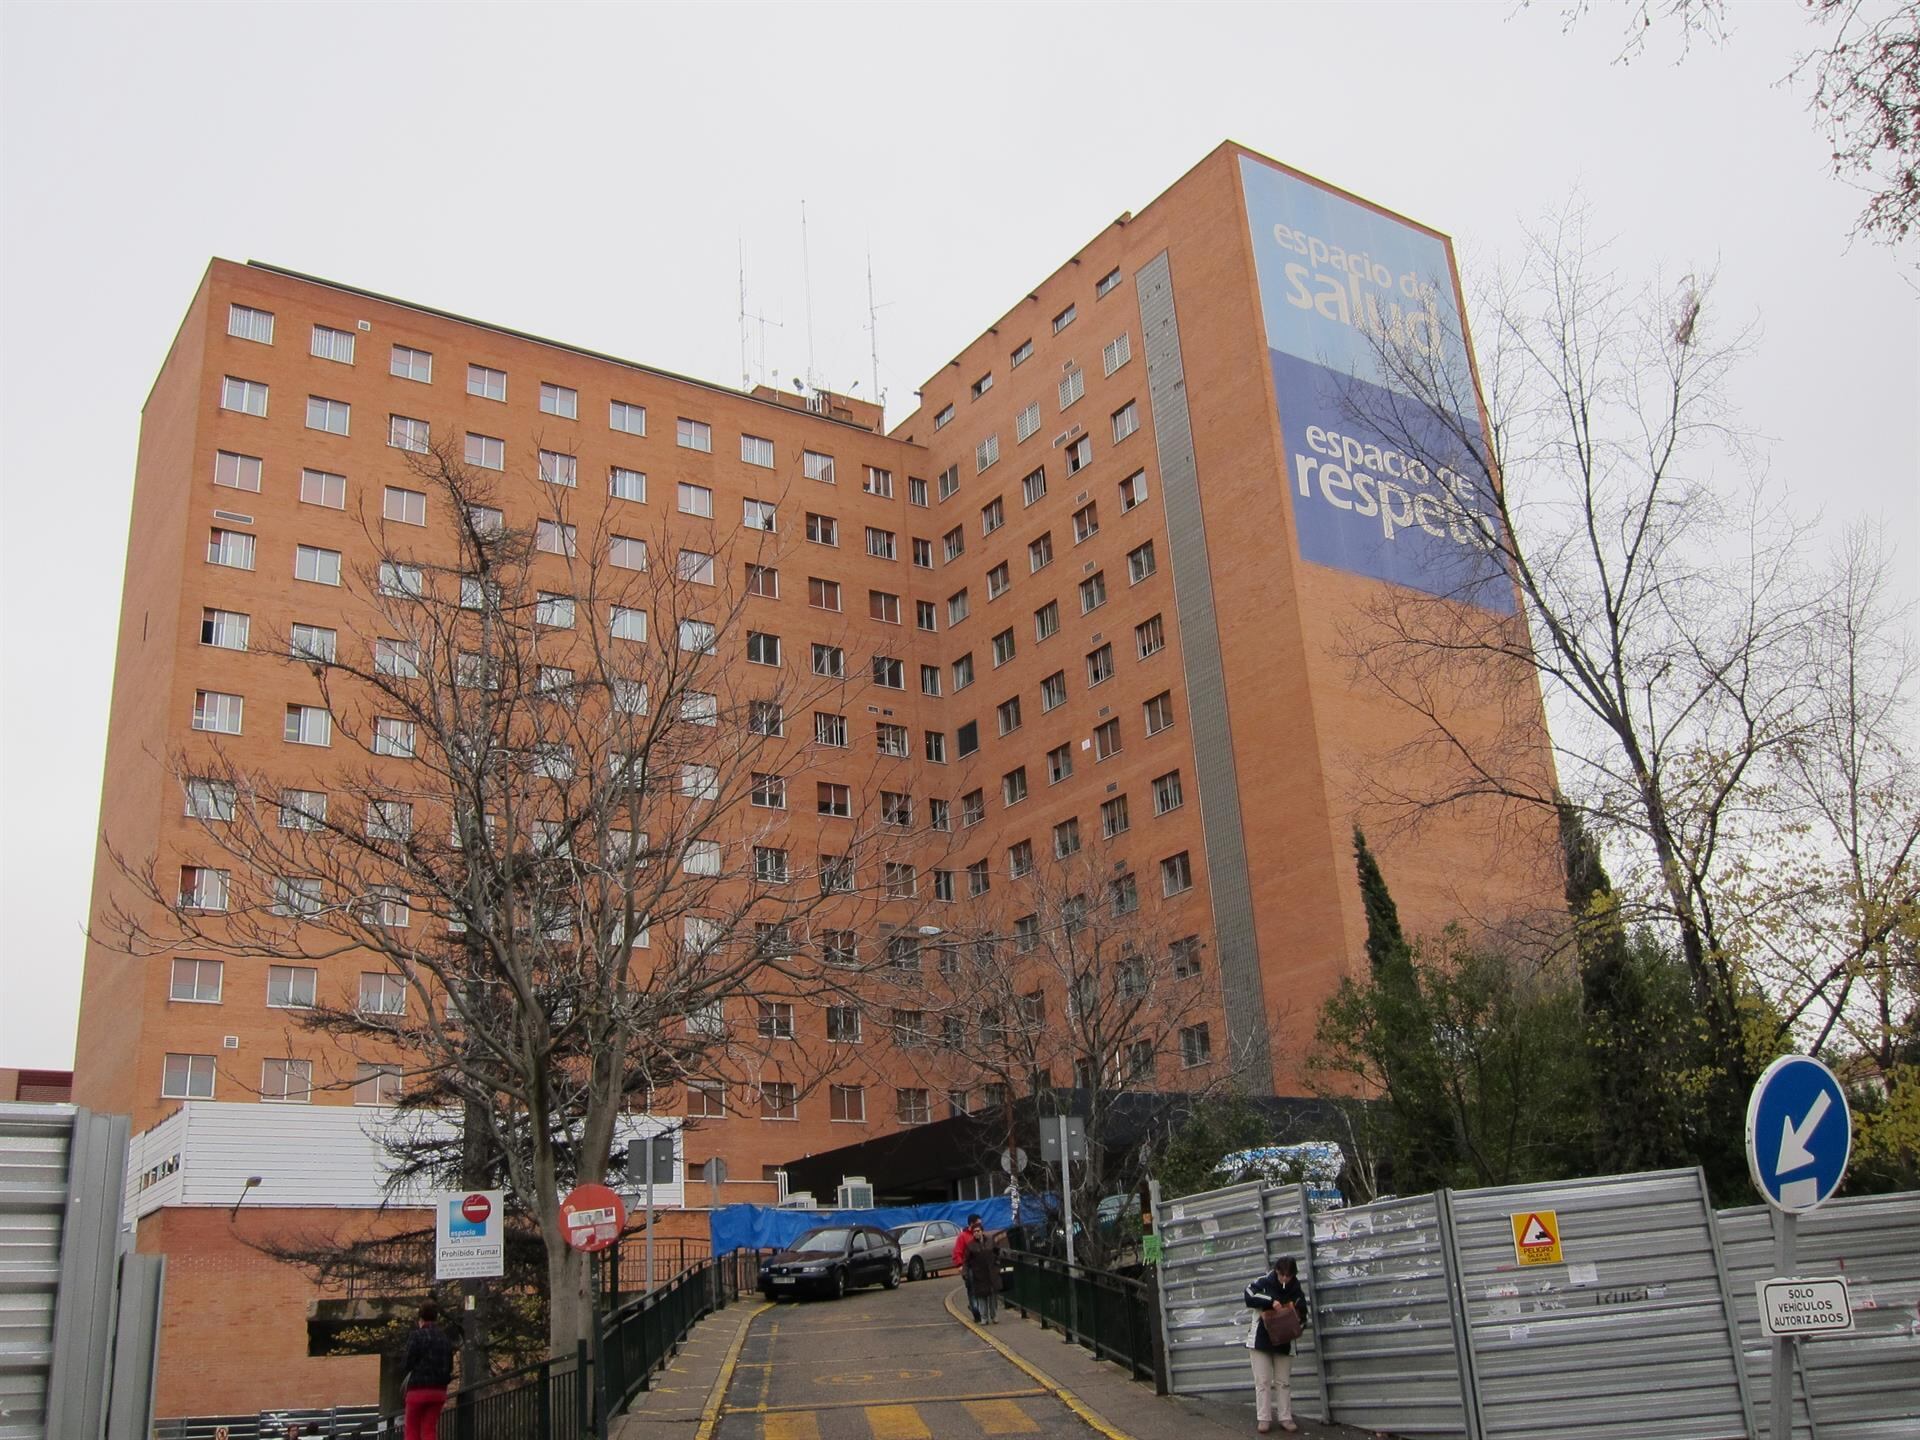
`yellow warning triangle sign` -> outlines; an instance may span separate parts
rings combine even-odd
[[[1539,1214],[1531,1214],[1527,1218],[1519,1243],[1526,1246],[1543,1245],[1551,1245],[1556,1243],[1556,1237],[1543,1221]]]

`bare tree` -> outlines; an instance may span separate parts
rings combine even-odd
[[[317,1002],[307,1022],[339,1043],[345,1066],[321,1084],[392,1087],[433,1117],[460,1106],[459,1166],[427,1136],[416,1163],[472,1182],[474,1166],[495,1164],[545,1241],[550,1342],[562,1351],[587,1332],[587,1269],[560,1226],[561,1190],[608,1175],[620,1114],[672,1085],[732,1082],[789,1109],[819,1073],[792,1037],[792,1001],[851,983],[832,939],[866,925],[870,897],[851,884],[874,828],[853,817],[839,855],[793,855],[787,836],[787,784],[809,766],[811,743],[846,744],[842,673],[801,677],[747,620],[747,604],[775,556],[767,534],[748,555],[695,552],[674,541],[574,523],[561,486],[541,486],[549,517],[526,529],[508,525],[493,481],[447,448],[410,456],[419,490],[396,518],[362,519],[378,562],[344,576],[350,620],[344,633],[298,625],[259,646],[311,680],[310,699],[287,707],[285,762],[259,771],[200,741],[164,759],[199,826],[189,864],[114,852],[132,894],[115,905],[104,927],[130,953],[202,952],[360,966],[358,991]],[[442,542],[436,549],[418,538],[429,504]]]

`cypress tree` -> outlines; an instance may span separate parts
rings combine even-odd
[[[1357,873],[1367,924],[1366,951],[1374,977],[1378,982],[1394,962],[1410,962],[1411,952],[1402,930],[1395,903],[1361,829],[1357,825],[1352,833]]]

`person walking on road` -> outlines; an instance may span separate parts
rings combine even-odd
[[[1258,1434],[1270,1433],[1276,1421],[1282,1430],[1293,1433],[1298,1428],[1292,1414],[1290,1378],[1292,1362],[1292,1341],[1304,1327],[1308,1315],[1304,1293],[1297,1279],[1297,1263],[1290,1257],[1276,1257],[1269,1272],[1255,1279],[1245,1290],[1245,1304],[1256,1311],[1245,1344],[1250,1351],[1254,1383]]]
[[[445,1404],[454,1366],[454,1347],[451,1339],[438,1323],[439,1311],[430,1301],[419,1308],[417,1326],[408,1337],[403,1361],[405,1398],[404,1440],[435,1440],[440,1414]]]
[[[968,1287],[978,1321],[988,1324],[997,1323],[1001,1275],[999,1250],[994,1240],[985,1230],[979,1216],[970,1217],[964,1263]]]
[[[975,1233],[983,1227],[979,1214],[971,1214],[965,1227],[961,1229],[956,1237],[952,1253],[952,1265],[960,1271],[966,1290],[969,1311],[976,1323],[981,1320],[980,1306],[976,1295],[972,1270],[967,1264],[967,1254]]]

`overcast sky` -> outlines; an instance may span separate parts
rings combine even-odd
[[[754,379],[773,372],[870,393],[867,257],[878,302],[880,383],[898,420],[921,382],[1120,212],[1142,207],[1221,140],[1230,137],[1454,234],[1467,273],[1517,249],[1520,225],[1582,192],[1623,271],[1720,271],[1719,303],[1760,328],[1733,398],[1769,437],[1773,474],[1833,527],[1871,518],[1899,545],[1911,595],[1920,532],[1920,341],[1912,256],[1848,240],[1859,197],[1831,178],[1800,92],[1777,84],[1809,37],[1794,5],[1746,6],[1731,42],[1687,57],[1659,41],[1634,65],[1614,65],[1623,17],[1608,9],[1563,34],[1558,5],[1103,6],[627,7],[27,5],[0,9],[0,893],[0,1065],[66,1066],[71,1058],[139,410],[208,258],[255,258],[728,384],[741,381],[737,253],[744,246],[750,309],[773,319],[751,344]],[[806,202],[814,321],[809,340],[799,217]]]

